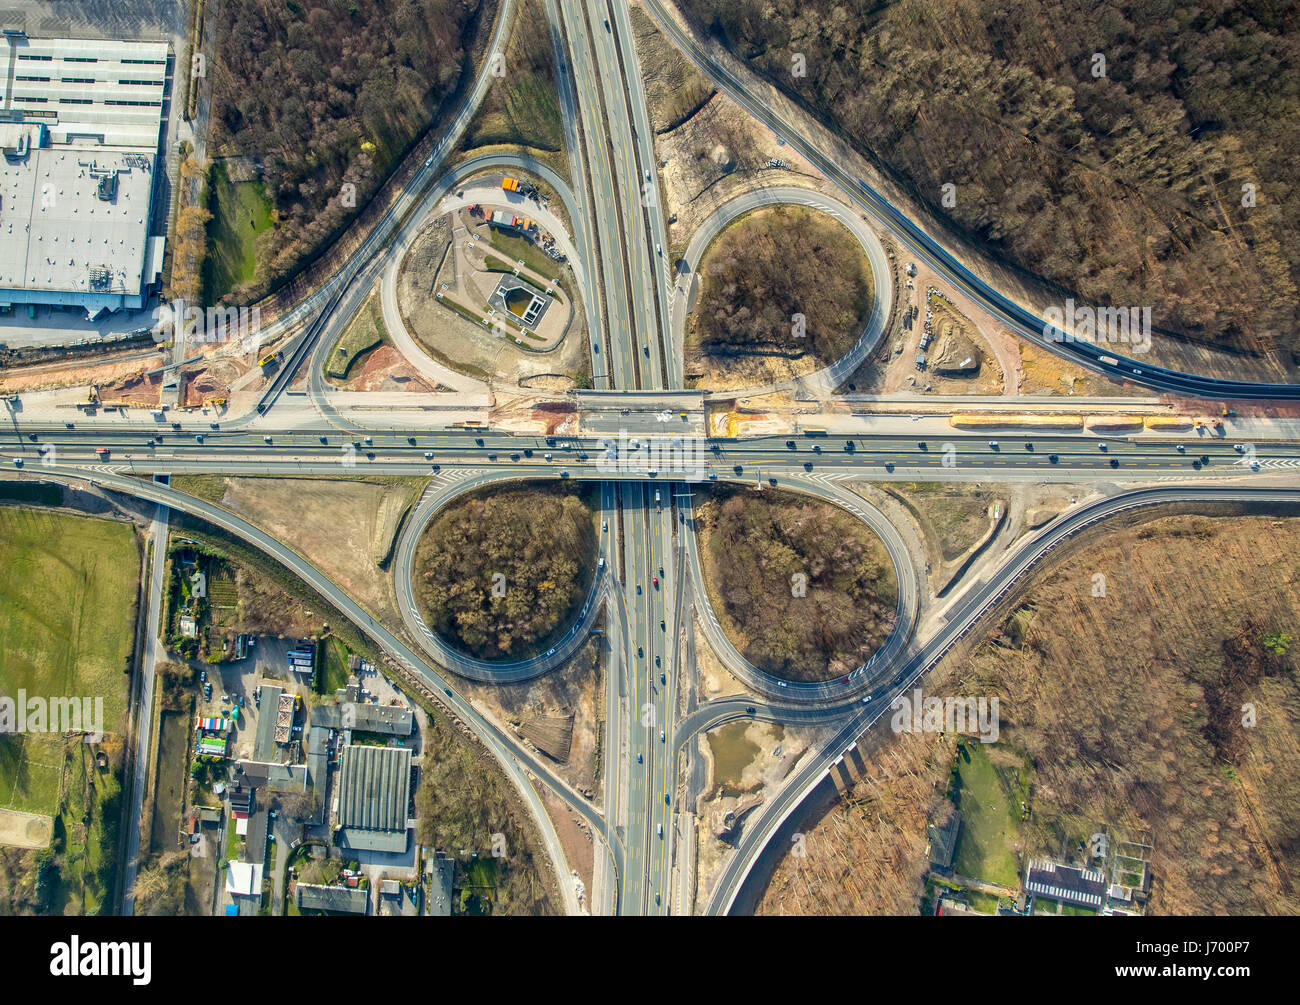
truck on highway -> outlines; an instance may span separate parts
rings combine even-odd
[[[1107,355],[1100,355],[1097,360],[1103,364],[1111,366],[1118,366],[1118,361],[1115,357]]]

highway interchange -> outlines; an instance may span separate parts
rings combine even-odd
[[[703,731],[739,718],[830,725],[835,729],[748,821],[720,879],[695,897],[695,909],[725,914],[766,845],[847,748],[876,723],[894,693],[909,688],[1053,547],[1098,521],[1137,506],[1199,502],[1295,505],[1300,489],[1273,483],[1239,484],[1300,468],[1300,441],[1251,441],[1256,469],[1230,439],[947,432],[940,438],[834,434],[703,440],[694,424],[653,436],[664,455],[648,464],[624,451],[611,472],[610,436],[586,434],[553,439],[489,429],[407,428],[399,415],[363,427],[329,407],[321,374],[324,358],[366,298],[440,201],[474,176],[492,168],[532,169],[556,189],[576,227],[570,248],[588,319],[595,385],[627,394],[629,427],[650,420],[651,405],[684,385],[682,344],[688,289],[670,278],[653,138],[627,7],[619,4],[545,0],[557,55],[573,188],[547,168],[516,155],[480,156],[448,170],[443,163],[490,83],[486,70],[427,163],[341,271],[287,315],[271,334],[305,321],[256,409],[244,416],[185,416],[178,422],[28,421],[12,402],[2,442],[6,460],[35,475],[71,482],[82,479],[202,518],[271,555],[332,603],[473,730],[523,794],[557,870],[565,857],[535,787],[546,784],[606,842],[589,910],[595,913],[689,913],[689,842],[681,838],[695,808],[678,806],[682,757]],[[726,638],[709,603],[695,535],[694,491],[715,481],[802,492],[841,506],[875,528],[895,562],[900,585],[898,627],[872,662],[836,682],[794,688],[754,668]],[[600,567],[572,630],[549,653],[513,664],[487,664],[455,651],[422,624],[410,588],[416,539],[436,511],[467,492],[520,478],[598,481],[601,485]],[[365,474],[429,474],[430,483],[398,539],[393,566],[403,625],[383,626],[302,556],[245,520],[151,478],[158,473],[338,474],[342,457]],[[852,490],[852,482],[919,479],[1095,483],[1106,495],[1074,509],[1017,545],[988,577],[958,594],[938,631],[922,642],[915,635],[923,579],[886,516]],[[691,241],[686,260],[694,266],[712,234],[737,214],[773,202],[801,201],[837,216],[859,235],[877,273],[877,308],[852,355],[798,386],[823,402],[874,345],[893,306],[875,233],[886,232],[1017,333],[1042,344],[1042,323],[994,290],[770,109],[650,0],[650,14],[705,75],[803,153],[842,190],[839,200],[805,189],[750,193],[714,216]],[[603,611],[606,630],[606,722],[603,807],[578,795],[529,748],[461,696],[457,678],[511,683],[549,672],[573,655]],[[1300,387],[1219,381],[1144,366],[1142,376],[1099,362],[1092,346],[1046,342],[1047,348],[1152,387],[1219,399],[1300,398]],[[709,701],[684,716],[678,688],[695,673],[681,640],[696,613],[710,647],[749,692]],[[319,424],[279,428],[275,412],[294,375],[305,373]],[[698,448],[690,464],[673,468],[671,441],[687,439]],[[512,9],[506,0],[492,45],[500,49]],[[561,873],[566,908],[577,907]]]

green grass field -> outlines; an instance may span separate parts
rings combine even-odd
[[[210,304],[217,302],[236,286],[254,279],[256,267],[256,238],[272,225],[272,207],[261,182],[231,182],[221,161],[215,161],[210,171],[207,209],[213,216],[207,227],[208,247],[204,267],[204,292],[206,301]]]
[[[0,744],[0,808],[51,815],[58,810],[63,764],[64,737],[60,735],[28,734],[6,737]]]
[[[128,680],[126,674],[134,643],[134,618],[140,557],[133,530],[124,523],[33,510],[0,508],[0,566],[6,573],[0,580],[0,689],[11,695],[24,688],[29,696],[103,697],[105,730],[122,730]]]
[[[388,332],[383,320],[378,294],[374,294],[366,302],[341,337],[331,353],[325,365],[326,376],[346,381],[352,367],[362,355],[388,341]]]
[[[1013,778],[1004,778],[1002,772],[991,763],[985,745],[978,742],[966,742],[959,753],[956,771],[954,799],[962,816],[962,828],[954,860],[954,870],[961,875],[1010,886],[1017,885],[1018,869],[1013,846],[1019,830],[1019,796]]]
[[[547,255],[531,241],[519,236],[508,235],[493,227],[490,231],[490,243],[493,248],[505,254],[511,263],[522,260],[527,268],[548,279],[559,279],[563,267]],[[507,267],[512,271],[515,265],[511,264]],[[564,285],[562,280],[558,284],[562,289]]]

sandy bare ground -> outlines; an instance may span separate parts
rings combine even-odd
[[[49,847],[53,834],[53,820],[51,816],[8,809],[0,809],[0,845],[29,849],[37,849]]]
[[[405,391],[430,393],[438,390],[440,386],[429,381],[391,345],[384,344],[367,353],[361,361],[361,367],[349,378],[343,385],[343,389],[350,391],[377,392]]]
[[[603,764],[598,774],[597,759],[605,715],[604,692],[596,642],[590,640],[562,667],[535,680],[516,685],[491,686],[462,682],[462,690],[477,702],[491,710],[493,717],[522,740],[521,724],[530,718],[542,715],[573,715],[572,742],[567,760],[562,762],[541,753],[555,772],[575,790],[599,802],[603,788]]]
[[[228,478],[220,503],[271,533],[307,557],[358,602],[386,624],[400,623],[390,576],[375,560],[378,542],[393,535],[401,512],[419,493],[418,479],[363,480]]]

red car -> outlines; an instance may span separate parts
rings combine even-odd
[[[652,577],[652,583],[655,588],[658,588],[658,580],[657,575],[656,577]]]

